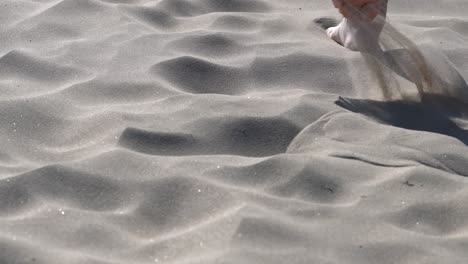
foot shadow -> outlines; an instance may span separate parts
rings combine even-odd
[[[438,95],[426,95],[421,102],[414,102],[401,100],[395,101],[381,101],[358,99],[339,97],[335,104],[347,110],[365,115],[385,124],[412,130],[423,131],[441,134],[453,137],[457,139],[468,146],[468,130],[461,129],[451,118],[468,118],[468,104],[455,99]]]

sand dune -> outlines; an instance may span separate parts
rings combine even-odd
[[[418,92],[411,80],[411,66],[379,65],[382,75],[360,53],[349,51],[331,41],[313,21],[321,17],[338,17],[329,0],[49,0],[33,1],[3,0],[0,11],[0,263],[324,263],[465,263],[468,258],[468,147],[468,54],[467,7],[464,0],[443,1],[431,0],[390,0],[389,17],[392,25],[419,46],[427,60],[435,85],[422,100],[382,100],[382,84],[410,95]],[[402,62],[410,58],[404,50],[390,49],[385,56]]]

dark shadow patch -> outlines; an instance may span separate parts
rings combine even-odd
[[[253,157],[258,157],[269,156],[285,152],[290,143],[300,131],[300,128],[285,120],[272,118],[242,118],[227,122],[220,121],[196,123],[201,127],[196,128],[197,132],[196,136],[185,133],[177,133],[155,132],[134,128],[127,128],[120,137],[119,144],[124,147],[134,151],[152,155],[176,156],[191,155],[237,155]]]
[[[119,145],[132,150],[143,153],[154,155],[170,155],[174,156],[183,155],[188,155],[196,153],[196,139],[190,134],[177,133],[155,132],[133,128],[126,128],[122,134],[119,141]]]
[[[201,8],[202,7],[198,6],[191,1],[181,0],[164,0],[157,4],[158,8],[165,10],[171,14],[176,16],[187,17],[194,16],[198,15],[202,13]]]
[[[131,8],[130,13],[137,19],[147,24],[157,28],[166,29],[174,26],[178,23],[176,19],[170,14],[160,9],[144,7],[138,7],[136,8]]]
[[[181,57],[161,62],[151,67],[151,71],[159,75],[163,78],[173,83],[187,92],[196,93],[212,93],[233,95],[241,92],[246,83],[246,74],[242,71],[233,67],[225,66],[206,61],[201,59],[189,56]]]
[[[328,28],[337,26],[339,23],[339,21],[334,18],[328,17],[324,17],[320,18],[314,19],[314,24],[318,26],[324,30],[327,30]]]
[[[221,134],[222,136],[221,141],[225,145],[230,154],[235,154],[247,156],[268,156],[285,152],[290,143],[300,131],[298,127],[286,120],[270,118],[243,118],[224,125]]]
[[[421,102],[414,102],[401,100],[388,102],[380,101],[346,98],[340,97],[335,103],[339,106],[353,112],[363,114],[386,124],[406,129],[436,133],[453,137],[468,145],[468,132],[457,125],[451,118],[456,117],[468,117],[468,104],[459,101],[455,99],[436,95],[426,95]]]

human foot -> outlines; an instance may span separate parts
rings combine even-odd
[[[342,14],[346,16],[337,26],[331,26],[326,29],[327,35],[332,39],[341,45],[351,50],[372,53],[378,49],[378,39],[384,25],[387,7],[387,0],[348,0],[352,2],[363,1],[373,1],[370,3],[357,7],[345,2],[335,4]],[[334,0],[334,3],[341,1],[339,0]]]

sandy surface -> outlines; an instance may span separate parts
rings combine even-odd
[[[332,42],[312,21],[317,18],[337,15],[328,0],[32,0],[2,0],[0,13],[0,263],[7,263],[297,263],[393,263],[465,263],[468,258],[468,111],[465,105],[446,98],[431,97],[431,104],[401,101],[384,102],[379,95],[379,84],[360,53],[349,51]],[[465,0],[390,0],[389,16],[394,26],[423,48],[434,62],[445,62],[450,89],[465,89],[468,76],[468,6]],[[396,75],[395,80],[407,93],[414,93],[417,87]]]

